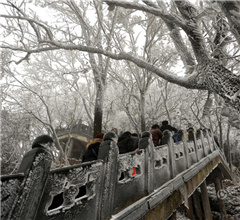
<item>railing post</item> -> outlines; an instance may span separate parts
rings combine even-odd
[[[211,139],[210,134],[208,130],[206,128],[205,130],[205,134],[208,141],[209,146],[211,154],[214,150],[214,144],[212,138]]]
[[[190,131],[189,129],[189,136],[190,134],[193,138],[194,144],[195,154],[196,152],[197,163],[199,160],[198,151],[197,147],[196,136],[192,128]]]
[[[98,159],[100,159],[104,160],[104,169],[101,188],[102,195],[100,196],[99,219],[109,219],[110,217],[113,213],[113,209],[115,193],[115,189],[118,179],[118,158],[119,152],[117,144],[117,135],[113,132],[109,132],[104,135],[103,141],[100,146],[99,148]]]
[[[209,142],[209,137],[207,129],[204,129],[202,130],[203,140],[204,147],[205,145],[206,143],[208,146],[207,150],[208,148],[207,154],[208,156],[208,154],[213,152],[213,150],[210,143]],[[205,151],[206,153],[206,149],[205,147]],[[206,141],[204,142],[205,139]],[[207,141],[207,143],[205,142]]]
[[[211,141],[213,147],[213,151],[218,149],[217,146],[217,144],[215,143],[213,134],[211,130],[209,128],[208,133],[209,141]]]
[[[50,169],[52,161],[52,156],[48,149],[42,148],[37,147],[30,151],[24,156],[21,164],[18,171],[20,173],[24,173],[25,175],[21,187],[17,200],[16,204],[9,216],[8,219],[14,219],[18,220],[29,219],[35,219],[36,215],[41,199],[45,186],[46,182]]]
[[[145,149],[145,160],[144,158],[145,164],[145,168],[144,172],[145,178],[145,184],[144,182],[145,187],[144,187],[146,192],[149,194],[154,191],[153,186],[153,179],[154,161],[154,147],[151,133],[147,131],[144,131],[141,136],[141,138],[139,142],[139,149]]]
[[[152,140],[152,136],[149,132],[149,144],[146,150],[145,159],[145,164],[147,168],[147,173],[144,174],[147,174],[147,179],[145,175],[145,179],[147,180],[147,185],[146,183],[148,193],[152,193],[154,189],[153,184],[153,178],[154,162],[154,145]]]
[[[174,178],[176,175],[176,166],[174,149],[174,143],[172,137],[172,133],[170,131],[166,130],[165,130],[163,134],[163,139],[164,143],[167,143],[168,145],[169,162],[171,177],[172,178]]]
[[[182,141],[183,143],[184,150],[184,154],[186,169],[190,167],[190,161],[189,157],[190,158],[188,149],[187,145],[186,138],[183,131],[181,130],[179,131],[178,132],[178,140]]]
[[[201,140],[203,151],[204,157],[208,155],[208,152],[206,152],[206,149],[204,145],[204,138],[203,133],[201,129],[200,128],[197,132],[199,133],[197,133]]]

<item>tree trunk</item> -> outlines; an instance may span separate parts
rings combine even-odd
[[[146,131],[146,127],[145,116],[145,92],[141,92],[141,104],[140,102],[141,108],[141,129],[142,133],[144,131]]]
[[[100,83],[100,85],[96,85],[96,97],[95,101],[94,116],[94,120],[93,135],[93,139],[96,135],[96,134],[102,131],[102,127],[103,109],[103,103],[104,91],[101,85]]]
[[[219,136],[220,134],[219,139],[220,148],[223,149],[223,141],[222,126],[222,119],[221,121],[222,118],[220,113],[219,115],[217,108],[216,111],[216,115],[219,128]]]
[[[222,65],[217,61],[213,60],[209,60],[209,62],[207,62],[203,65],[198,65],[196,69],[199,74],[198,77],[198,84],[204,86],[208,91],[217,93],[220,96],[225,100],[226,104],[230,105],[239,112],[240,112],[240,77],[236,75],[235,75],[229,70]]]
[[[230,170],[232,170],[231,161],[231,148],[230,133],[231,127],[230,122],[228,122],[227,135],[227,162],[228,160]]]

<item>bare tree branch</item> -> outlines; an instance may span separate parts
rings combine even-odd
[[[124,1],[112,0],[104,0],[102,1],[106,3],[109,5],[122,7],[128,9],[134,9],[139,10],[150,13],[167,21],[172,22],[174,23],[180,27],[184,28],[186,24],[185,22],[182,18],[175,14],[170,14],[164,11],[163,10],[145,6],[138,3],[133,3]]]

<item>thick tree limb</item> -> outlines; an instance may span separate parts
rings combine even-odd
[[[208,94],[207,99],[204,105],[203,110],[202,119],[203,119],[209,115],[210,111],[210,109],[212,106],[213,101],[211,97],[211,93],[209,91]]]
[[[197,85],[196,80],[197,75],[192,75],[184,77],[180,77],[173,74],[168,71],[159,68],[139,58],[128,53],[121,52],[117,54],[103,50],[98,48],[80,45],[69,45],[61,44],[57,42],[49,41],[44,41],[44,43],[52,45],[53,46],[48,47],[29,50],[18,48],[6,47],[9,49],[25,52],[32,53],[36,53],[44,51],[60,49],[69,50],[74,50],[83,51],[87,52],[92,53],[102,54],[113,59],[118,60],[126,60],[130,61],[134,63],[138,66],[154,73],[158,76],[172,83],[191,89],[205,89],[207,88],[201,85]],[[7,48],[3,46],[2,46],[2,48]]]
[[[161,18],[165,21],[172,22],[180,27],[185,28],[186,26],[186,24],[184,20],[179,16],[173,13],[170,14],[160,9],[158,9],[151,7],[145,6],[138,3],[134,3],[123,1],[113,0],[115,1],[109,0],[102,0],[109,5],[113,6],[117,6],[122,7],[128,9],[134,9],[139,10],[150,13],[156,16]]]
[[[205,43],[202,35],[201,31],[197,22],[197,18],[200,13],[198,11],[190,2],[186,1],[175,1],[175,3],[178,9],[183,17],[186,21],[187,26],[183,27],[184,32],[185,31],[192,46],[194,53],[199,64],[202,64],[206,62],[210,59],[206,49]]]
[[[217,1],[228,20],[229,21],[231,30],[235,37],[240,47],[240,2],[238,1]]]
[[[180,35],[180,30],[177,25],[172,22],[165,20],[165,23],[169,30],[171,39],[172,39],[176,49],[180,56],[182,61],[183,61],[184,65],[188,71],[188,68],[195,65],[195,63],[194,59],[188,49],[182,38],[181,33]],[[150,0],[143,0],[144,3],[150,7],[157,8],[161,7],[162,9],[162,10],[166,11],[167,9],[163,1],[157,1],[158,5],[153,4]]]
[[[170,14],[162,10],[147,6],[142,5],[135,3],[131,3],[123,1],[113,0],[115,1],[109,0],[104,0],[104,2],[110,5],[112,5],[122,7],[128,9],[135,9],[150,13],[161,18],[170,25],[171,23],[180,27],[185,31],[192,45],[194,53],[199,63],[202,63],[209,59],[207,52],[206,54],[206,49],[204,41],[200,30],[197,23],[197,18],[198,14],[197,10],[193,5],[186,1],[175,1],[176,4],[178,8],[182,15],[182,17],[179,16],[175,14]]]

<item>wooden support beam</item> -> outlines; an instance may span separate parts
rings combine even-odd
[[[194,219],[193,206],[193,201],[192,196],[188,198],[188,202],[187,217],[190,219]]]
[[[217,176],[214,181],[214,183],[217,195],[219,209],[221,214],[221,218],[222,220],[226,220],[228,219],[226,209],[224,200],[219,197],[219,191],[220,193],[222,189],[221,184],[221,182],[219,178]]]
[[[205,219],[212,220],[211,208],[210,205],[207,189],[206,181],[204,181],[201,185],[200,187],[201,191],[202,202],[204,213],[204,215]]]
[[[198,191],[195,191],[192,196],[193,198],[194,211],[195,211],[197,219],[201,220],[202,218],[203,220],[203,214],[201,205],[199,196]]]

